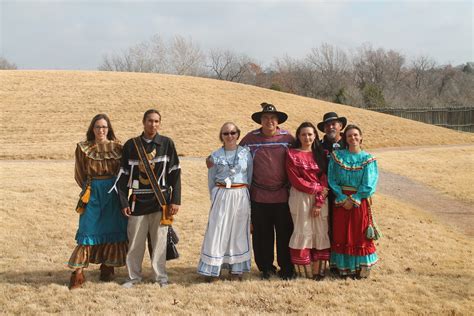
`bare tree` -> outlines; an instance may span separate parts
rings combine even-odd
[[[432,73],[436,66],[436,62],[427,56],[420,56],[411,61],[411,70],[413,74],[413,82],[414,80],[413,88],[419,90],[425,87],[427,83],[427,79],[431,71]]]
[[[208,55],[209,63],[207,67],[210,69],[211,75],[220,80],[231,81],[252,84],[256,84],[257,76],[259,76],[262,72],[261,66],[255,61],[246,55],[244,54],[238,54],[228,50],[212,49]]]
[[[362,89],[367,84],[372,84],[384,89],[389,83],[398,84],[401,78],[400,76],[405,62],[405,57],[401,54],[393,50],[387,52],[382,48],[375,49],[369,44],[364,44],[358,49],[358,53],[354,56],[353,61],[354,72],[358,86]]]
[[[0,56],[0,70],[16,70],[17,68],[16,64],[10,62],[5,58]]]
[[[273,64],[272,69],[273,69],[271,81],[279,87],[280,87],[282,91],[307,96],[309,95],[309,87],[312,86],[312,76],[309,70],[305,66],[303,62],[287,55],[282,58],[276,58]]]
[[[139,72],[165,72],[167,63],[166,60],[166,48],[160,36],[154,35],[150,41],[145,41],[134,46],[124,51],[120,55],[116,54],[111,56],[106,55],[103,58],[102,64],[99,66],[99,70],[110,71]]]
[[[456,69],[455,69],[450,65],[446,65],[448,66],[443,67],[440,72],[440,78],[437,90],[438,92],[438,96],[440,96],[444,93],[446,93],[448,89],[447,89],[449,85],[453,83],[454,82],[452,82],[456,74]]]
[[[169,49],[169,61],[171,68],[172,73],[180,75],[186,75],[195,76],[199,75],[203,73],[203,68],[205,57],[200,48],[198,44],[194,42],[191,38],[185,39],[184,37],[177,35],[173,39]]]
[[[346,83],[350,64],[346,54],[344,51],[326,43],[324,43],[318,48],[313,48],[310,53],[306,58],[308,65],[314,71],[313,73],[318,77],[319,87],[318,86],[319,93],[317,94],[327,97],[333,97],[343,88],[347,85]]]

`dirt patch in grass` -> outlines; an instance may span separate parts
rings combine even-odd
[[[474,174],[474,145],[470,144],[461,146],[444,146],[413,148],[405,148],[385,150],[376,150],[375,153],[380,167],[385,170],[411,179],[434,188],[440,193],[462,202],[474,203],[474,192],[472,189]],[[435,204],[438,197],[432,196],[433,201]],[[449,212],[449,208],[440,210]]]

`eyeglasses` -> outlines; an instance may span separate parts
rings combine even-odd
[[[235,131],[231,131],[233,132],[223,132],[222,135],[227,136],[232,135],[233,136],[237,134],[237,132]]]
[[[94,126],[94,129],[98,130],[103,129],[108,129],[108,126]]]

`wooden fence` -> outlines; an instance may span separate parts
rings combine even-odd
[[[370,110],[388,114],[417,121],[462,131],[470,132],[474,132],[474,107],[462,107],[458,108],[397,108],[399,109],[391,108],[371,108]]]

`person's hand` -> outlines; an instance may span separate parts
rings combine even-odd
[[[169,214],[172,215],[176,215],[178,213],[180,205],[174,204],[170,204],[169,207]]]
[[[343,205],[343,207],[347,210],[351,210],[353,208],[353,204],[351,200],[348,198],[347,198]]]
[[[326,187],[325,186],[321,192],[322,196],[325,198],[327,197],[329,190],[330,189]]]
[[[319,217],[321,213],[321,208],[316,206],[317,205],[313,205],[311,212],[311,215],[314,217]]]
[[[206,165],[208,169],[212,168],[214,165],[214,164],[212,160],[211,156],[208,156],[206,159]]]
[[[130,217],[131,215],[131,211],[130,207],[125,207],[127,208],[122,208],[122,210],[121,210],[123,215],[127,217]]]

